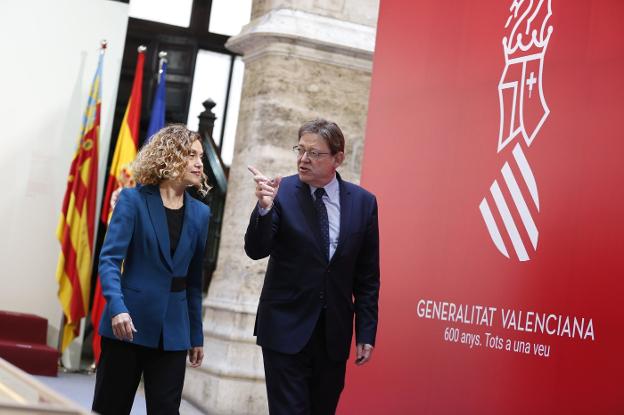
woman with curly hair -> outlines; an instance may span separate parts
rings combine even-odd
[[[143,375],[148,414],[178,414],[185,371],[185,362],[187,353],[191,367],[199,367],[203,358],[203,337],[201,312],[202,290],[202,264],[210,214],[209,207],[189,196],[185,189],[195,187],[202,196],[209,190],[202,162],[203,152],[200,136],[181,125],[170,125],[160,130],[140,151],[132,167],[138,186],[122,190],[116,204],[100,255],[99,268],[102,290],[106,303],[99,329],[102,352],[97,370],[94,398],[92,409],[101,414],[130,414],[138,383]]]

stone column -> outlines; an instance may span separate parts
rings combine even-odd
[[[253,330],[257,305],[267,261],[253,261],[247,258],[243,249],[243,239],[251,211],[255,204],[254,185],[246,165],[254,165],[269,176],[295,174],[296,159],[291,149],[297,142],[297,130],[304,121],[319,117],[336,121],[343,131],[346,139],[346,161],[339,171],[346,180],[358,182],[366,121],[378,4],[377,0],[254,0],[252,20],[239,34],[228,41],[227,48],[243,55],[245,71],[234,156],[230,172],[218,264],[204,306],[205,359],[201,368],[187,371],[184,397],[212,414],[263,414],[268,412],[261,349],[256,345]]]

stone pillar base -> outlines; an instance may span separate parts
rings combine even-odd
[[[257,346],[252,335],[256,308],[255,304],[229,303],[208,298],[205,303],[206,313],[204,324],[204,334],[205,338],[204,359],[201,367],[196,369],[187,369],[183,394],[185,399],[199,407],[204,408],[208,414],[255,415],[268,414],[261,347]]]
[[[221,415],[225,414],[238,415],[256,415],[269,414],[266,402],[266,388],[264,380],[253,380],[229,378],[219,375],[214,375],[204,370],[187,370],[184,389],[184,398],[197,407],[201,407],[210,415]]]

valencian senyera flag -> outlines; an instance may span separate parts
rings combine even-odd
[[[65,350],[70,343],[79,333],[81,320],[88,313],[94,237],[97,189],[98,163],[98,149],[100,122],[101,90],[103,58],[105,46],[103,46],[99,58],[97,69],[92,84],[84,117],[78,145],[71,164],[59,224],[57,230],[57,237],[61,244],[61,251],[58,262],[56,276],[59,285],[58,296],[64,313],[65,323],[62,334],[61,353]]]
[[[106,192],[102,202],[102,209],[101,220],[107,225],[112,212],[111,197],[113,192],[126,184],[123,179],[131,175],[129,166],[135,158],[137,153],[142,97],[143,72],[145,56],[145,47],[141,46],[138,50],[137,63],[131,93],[120,129],[116,144],[107,182]],[[94,329],[92,343],[95,360],[99,361],[100,351],[100,338],[98,331],[100,320],[105,304],[105,300],[102,294],[100,280],[98,274],[91,313],[91,321]]]

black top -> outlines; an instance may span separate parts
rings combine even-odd
[[[170,209],[166,207],[165,208],[170,240],[170,253],[173,258],[181,233],[183,224],[184,214],[184,205],[180,209]]]

